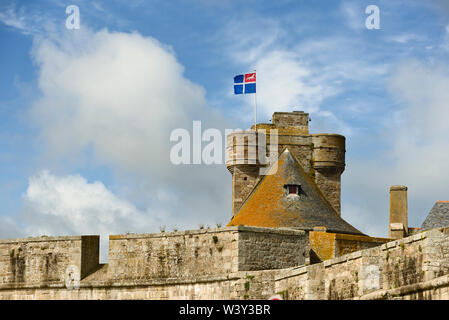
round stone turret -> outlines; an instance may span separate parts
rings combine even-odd
[[[243,202],[254,187],[259,177],[259,172],[260,164],[258,160],[258,138],[266,139],[262,133],[257,133],[254,131],[240,131],[231,133],[227,136],[226,151],[226,163],[227,169],[232,173],[232,204],[233,216],[237,213]]]

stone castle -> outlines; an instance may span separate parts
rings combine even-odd
[[[441,201],[436,203],[420,228],[409,228],[407,218],[407,187],[394,185],[390,189],[390,211],[389,238],[374,238],[362,233],[342,218],[340,201],[341,177],[345,167],[345,137],[337,134],[308,134],[309,114],[302,112],[275,112],[271,124],[258,124],[248,131],[234,132],[227,137],[227,167],[232,175],[232,216],[228,226],[220,228],[149,234],[110,235],[109,241],[108,264],[99,264],[99,236],[46,237],[0,240],[0,299],[265,299],[278,294],[284,299],[449,299],[449,227],[449,202]],[[277,137],[277,161],[268,165],[260,160],[258,147],[261,141],[269,146],[275,133]],[[260,173],[264,166],[267,172]]]

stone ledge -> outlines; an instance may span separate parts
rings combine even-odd
[[[409,244],[414,242],[421,241],[427,238],[429,233],[433,231],[434,230],[430,230],[425,232],[416,234],[411,236],[385,243],[386,244],[381,245],[381,249],[384,251],[399,246],[403,243],[404,244]],[[438,235],[441,236],[441,235],[442,234]]]
[[[340,134],[332,133],[320,133],[316,134],[308,134],[313,137],[326,136],[337,137],[341,138],[345,138],[346,137]]]
[[[83,240],[83,238],[88,237],[100,237],[97,235],[84,235],[82,236],[59,236],[47,237],[47,236],[23,238],[8,239],[0,240],[0,244],[25,243],[28,242],[43,242],[64,241],[72,241]]]
[[[108,280],[102,281],[80,282],[79,289],[88,288],[119,287],[146,287],[155,286],[178,285],[220,282],[238,280],[242,278],[238,276],[229,276],[217,277],[208,277],[189,279],[168,278],[166,279],[142,280],[120,281]],[[0,285],[0,292],[3,290],[38,289],[67,289],[64,282],[59,282],[55,283],[41,283],[17,285],[18,284],[10,285]],[[69,289],[73,291],[77,289]]]
[[[109,240],[133,239],[146,238],[153,238],[176,237],[189,235],[210,234],[228,232],[246,232],[244,231],[252,232],[256,232],[268,234],[289,235],[296,235],[300,236],[306,234],[306,231],[302,230],[293,229],[287,228],[268,228],[264,227],[244,226],[231,226],[227,227],[206,229],[199,229],[182,231],[174,232],[152,233],[148,234],[134,234],[112,235],[109,236]]]
[[[109,240],[121,240],[147,238],[160,238],[175,237],[193,235],[220,233],[224,232],[237,231],[237,227],[222,227],[224,228],[202,229],[188,230],[184,231],[168,232],[151,233],[143,234],[129,234],[113,235],[109,235]]]
[[[325,269],[326,268],[331,266],[334,265],[346,262],[348,257],[346,256],[348,255],[344,255],[339,257],[323,261]]]
[[[0,285],[0,292],[3,290],[12,290],[33,289],[56,289],[65,288],[65,284],[62,280],[57,282],[43,282],[27,284],[4,284]]]
[[[362,250],[357,251],[352,253],[347,254],[347,260],[350,261],[348,260],[353,260],[358,259],[362,257]]]
[[[268,228],[264,227],[244,226],[236,226],[238,227],[233,227],[235,228],[239,231],[246,231],[264,233],[268,233],[284,235],[305,235],[306,231],[298,229],[286,228]]]
[[[308,272],[308,267],[306,266],[297,266],[299,267],[295,267],[286,269],[279,269],[279,272],[284,274],[281,274],[275,277],[275,281],[278,281],[286,279],[300,275]]]

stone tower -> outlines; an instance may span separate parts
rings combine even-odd
[[[257,147],[259,139],[265,139],[266,146],[270,144],[270,134],[273,130],[277,130],[278,138],[278,155],[287,147],[299,162],[306,173],[313,179],[320,190],[338,214],[340,215],[341,177],[345,167],[345,137],[337,134],[310,134],[308,129],[309,115],[300,110],[291,112],[274,112],[271,124],[257,124],[257,133],[252,126],[251,131],[240,131],[231,133],[227,136],[226,159],[226,165],[232,176],[232,204],[233,216],[235,216],[261,177],[259,169],[263,166],[257,157],[258,151]]]

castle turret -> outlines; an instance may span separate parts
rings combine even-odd
[[[271,124],[257,124],[257,134],[252,126],[252,131],[241,131],[232,133],[227,136],[227,158],[226,165],[232,176],[232,202],[233,216],[236,214],[257,183],[260,176],[261,161],[257,158],[258,151],[257,146],[258,139],[265,139],[266,146],[270,145],[271,134],[277,133],[278,155],[287,147],[303,168],[306,173],[310,175],[320,190],[338,214],[340,214],[340,198],[341,194],[340,179],[345,167],[345,137],[337,134],[309,134],[309,115],[300,110],[291,112],[274,112]]]
[[[345,168],[345,137],[337,134],[312,134],[313,150],[313,164],[315,181],[322,192],[338,214],[341,214],[341,176]]]
[[[257,144],[258,134],[254,131],[239,131],[230,134],[227,136],[226,157],[226,165],[232,176],[232,208],[233,216],[237,213],[243,202],[254,187],[259,177],[259,172],[260,164],[257,158]]]

